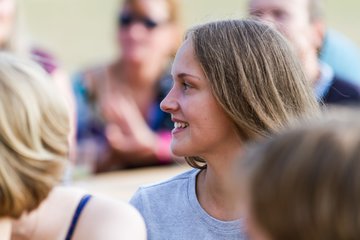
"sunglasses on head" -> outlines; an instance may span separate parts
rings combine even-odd
[[[148,29],[153,29],[161,24],[147,17],[142,17],[130,14],[121,14],[119,17],[118,22],[119,26],[123,27],[127,27],[131,25],[136,22],[140,23]]]

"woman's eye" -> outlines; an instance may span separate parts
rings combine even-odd
[[[182,83],[184,91],[185,90],[189,90],[187,89],[191,88],[191,85],[185,82]]]
[[[252,11],[251,13],[250,11],[250,16],[256,17],[259,18],[263,17],[264,13],[260,11]]]

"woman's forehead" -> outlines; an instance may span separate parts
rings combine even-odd
[[[163,20],[169,20],[170,18],[169,3],[165,0],[130,0],[124,3],[123,11],[127,11],[132,12],[140,16],[144,16],[149,17],[153,19],[165,21]]]

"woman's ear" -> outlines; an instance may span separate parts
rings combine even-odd
[[[317,20],[312,23],[312,35],[311,33],[312,38],[312,42],[315,47],[320,51],[323,45],[325,37],[326,27],[324,21],[320,20]]]

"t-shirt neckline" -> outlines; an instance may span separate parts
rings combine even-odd
[[[226,221],[219,220],[215,218],[210,215],[203,209],[198,200],[196,193],[196,182],[197,176],[200,172],[202,170],[198,169],[194,169],[191,175],[190,176],[188,184],[188,197],[189,203],[195,214],[196,214],[208,225],[212,228],[216,229],[217,232],[235,233],[236,232],[240,234],[242,233],[242,228],[243,224],[241,219]]]

